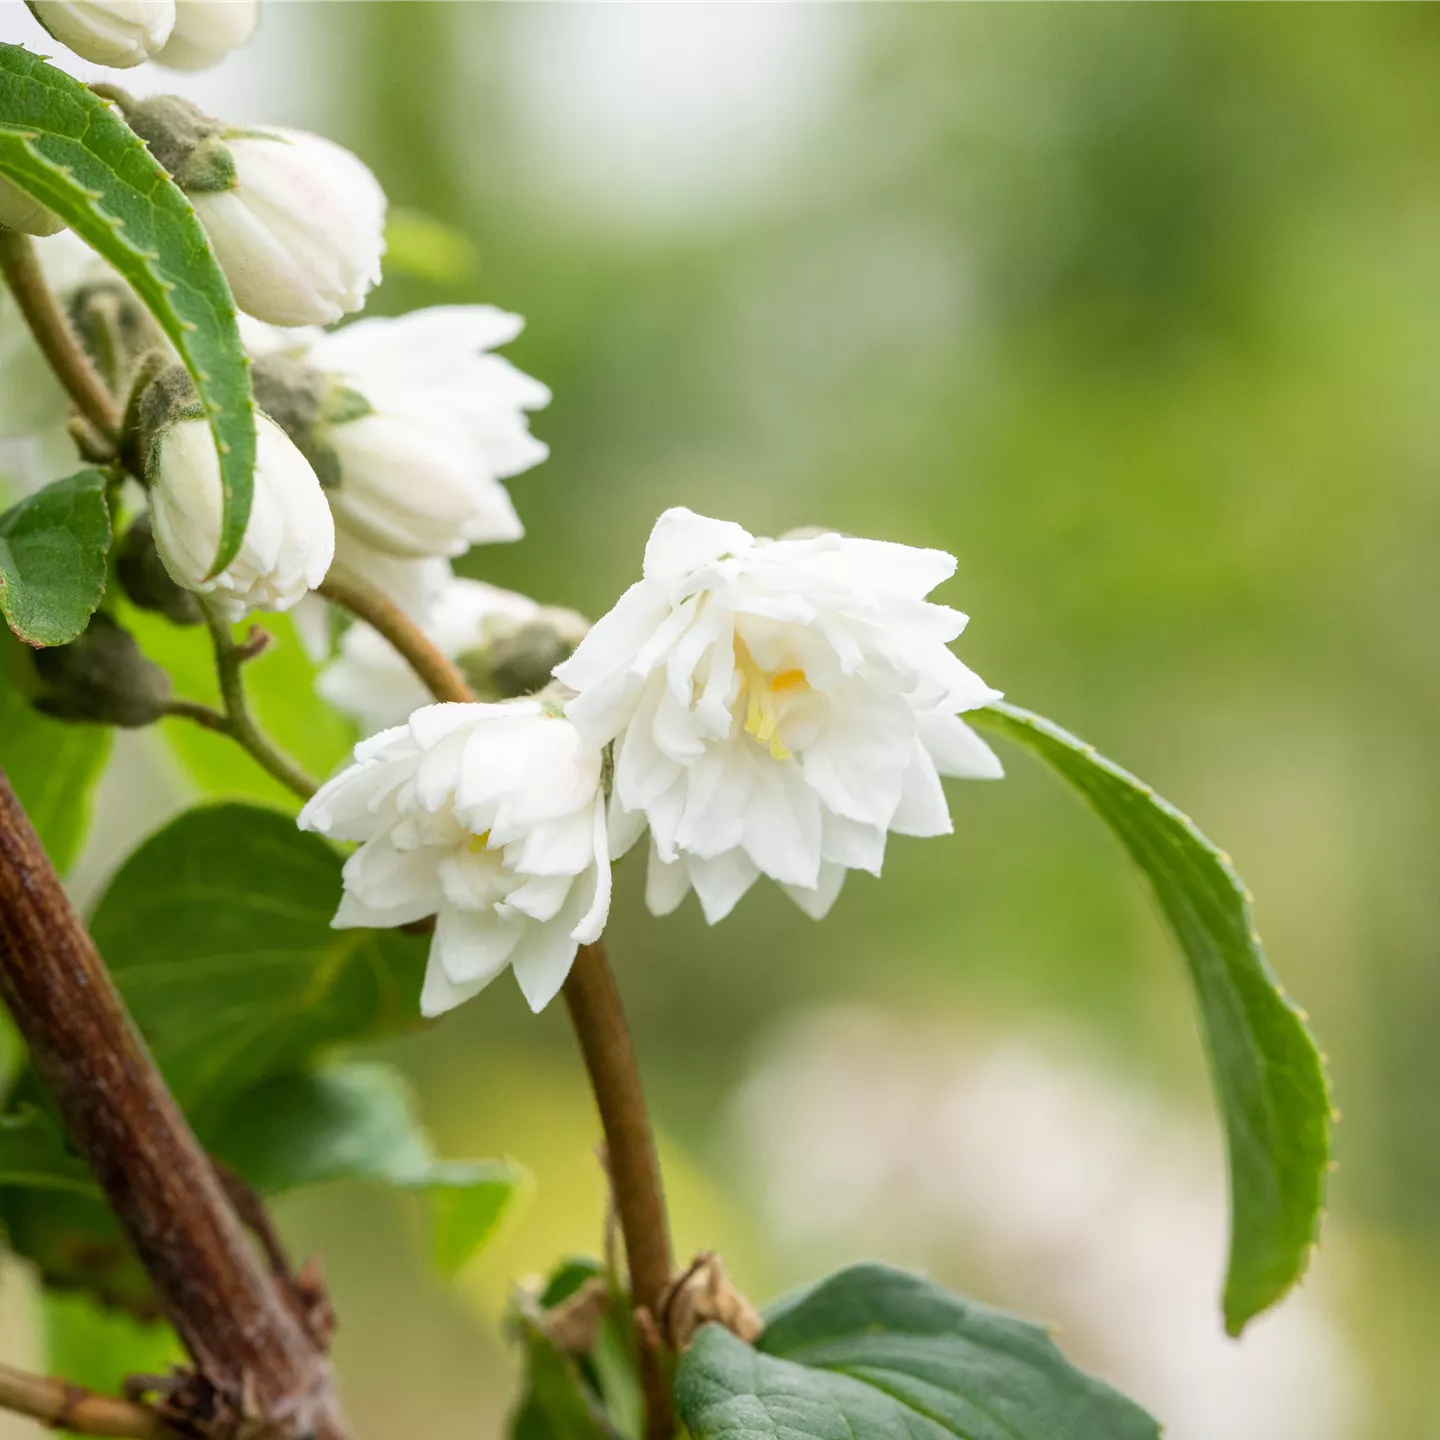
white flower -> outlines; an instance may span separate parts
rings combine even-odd
[[[223,143],[234,171],[229,188],[191,188],[189,192],[240,308],[263,321],[286,326],[330,323],[361,307],[368,291],[380,278],[386,198],[372,173],[356,156],[322,137],[294,130],[276,129],[225,136]]]
[[[774,879],[817,919],[830,908],[849,868],[880,872],[887,833],[934,836],[952,830],[940,774],[989,779],[1002,774],[997,758],[957,715],[999,697],[947,649],[966,617],[922,598],[954,571],[954,558],[941,552],[825,534],[803,539],[757,540],[739,526],[673,508],[659,518],[646,549],[643,576],[554,674],[578,694],[566,710],[589,743],[614,742],[615,849],[618,855],[648,823],[653,837],[647,900],[654,913],[668,913],[693,886],[711,924],[724,916],[762,873]]]
[[[161,64],[177,70],[194,71],[205,69],[217,63],[231,51],[248,43],[257,28],[259,17],[259,0],[177,0],[175,7],[175,22],[168,41],[155,57]]]
[[[42,204],[4,178],[0,178],[0,229],[9,229],[37,236],[50,236],[64,229],[66,223]]]
[[[524,325],[521,318],[488,306],[435,307],[397,318],[366,319],[316,339],[304,354],[305,361],[364,402],[363,413],[325,426],[321,434],[339,461],[339,483],[329,494],[338,524],[378,549],[403,556],[457,556],[476,543],[519,540],[524,530],[501,481],[544,461],[548,448],[529,433],[525,411],[543,407],[551,398],[547,388],[489,350],[514,338]]]
[[[254,609],[285,611],[323,580],[334,554],[334,528],[324,494],[310,466],[282,430],[262,415],[256,418],[257,445],[252,508],[239,554],[220,575],[207,579],[217,553],[222,515],[222,491],[214,440],[204,419],[178,419],[159,434],[152,449],[147,472],[155,543],[168,572],[178,584],[211,597],[219,613],[233,622]]]
[[[420,709],[404,724],[358,744],[354,764],[326,784],[300,813],[299,824],[335,839],[362,842],[343,868],[344,895],[332,924],[337,928],[398,925],[436,915],[436,925],[421,1000],[424,1015],[438,1015],[478,992],[509,964],[529,1004],[537,1012],[557,993],[570,969],[579,944],[597,940],[608,916],[611,888],[599,751],[586,746],[557,708],[539,699],[491,705],[441,704]]]
[[[361,622],[351,625],[340,639],[340,656],[319,675],[315,686],[324,699],[355,720],[367,734],[402,723],[409,714],[426,703],[428,692],[407,662],[378,632]],[[428,608],[421,626],[442,652],[453,659],[468,650],[483,647],[495,622],[527,622],[539,616],[543,608],[531,598],[478,581],[452,577]]]
[[[129,68],[147,61],[164,46],[176,21],[175,0],[29,0],[30,9],[49,34],[87,61],[115,68]]]

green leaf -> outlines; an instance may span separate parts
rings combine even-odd
[[[965,717],[1026,747],[1068,780],[1111,828],[1149,881],[1188,963],[1228,1151],[1231,1197],[1231,1242],[1223,1309],[1228,1332],[1236,1336],[1250,1319],[1283,1296],[1303,1273],[1317,1238],[1328,1170],[1331,1109],[1324,1067],[1301,1011],[1289,1000],[1266,960],[1251,914],[1251,898],[1226,854],[1212,844],[1186,815],[1079,739],[1041,717],[1008,705],[996,704]]]
[[[349,1064],[311,1072],[275,1075],[244,1094],[215,1126],[211,1148],[263,1193],[274,1194],[305,1185],[340,1180],[373,1180],[414,1192],[424,1200],[429,1214],[432,1258],[442,1274],[452,1279],[493,1235],[525,1184],[525,1172],[505,1161],[446,1162],[436,1159],[428,1136],[417,1118],[410,1090],[399,1072],[383,1064]]]
[[[98,1199],[100,1192],[88,1167],[69,1147],[64,1136],[49,1116],[33,1106],[25,1105],[12,1114],[0,1116],[0,1186],[64,1191]]]
[[[0,515],[0,609],[14,634],[34,647],[62,645],[76,638],[85,628],[104,594],[107,574],[106,560],[111,538],[110,512],[105,495],[105,476],[97,470],[88,469],[42,488]]]
[[[387,216],[385,231],[387,275],[402,273],[438,284],[459,285],[471,278],[478,267],[478,257],[473,241],[463,232],[423,212],[402,207],[392,207]]]
[[[27,696],[0,676],[0,763],[56,869],[64,873],[75,860],[89,825],[93,787],[103,770],[111,748],[110,727],[61,723],[41,714],[32,707]],[[0,645],[13,646],[27,667],[30,654],[0,631]]]
[[[16,45],[0,44],[0,175],[50,208],[119,272],[153,314],[190,372],[216,441],[224,500],[222,534],[213,569],[218,572],[238,553],[250,512],[255,446],[254,408],[248,365],[238,334],[233,296],[190,203],[145,146],[108,104],[77,80]]]
[[[878,1265],[856,1265],[772,1307],[765,1332],[754,1349],[717,1324],[704,1326],[681,1362],[674,1391],[679,1415],[696,1440],[1057,1440],[1157,1440],[1160,1428],[1141,1408],[1067,1362],[1042,1328],[948,1293],[925,1279]]]
[[[176,1096],[200,1125],[238,1094],[277,1072],[304,1068],[321,1048],[386,1033],[419,1023],[418,999],[427,941],[392,930],[332,930],[329,925],[341,892],[341,856],[324,840],[297,830],[292,817],[239,803],[190,810],[146,841],[116,874],[92,917],[90,931]]]
[[[76,1293],[60,1293],[48,1288],[43,1295],[43,1316],[48,1373],[64,1375],[70,1383],[108,1394],[121,1393],[125,1379],[133,1374],[162,1375],[185,1360],[180,1343],[169,1325],[140,1323],[123,1312],[103,1308],[88,1296]]]

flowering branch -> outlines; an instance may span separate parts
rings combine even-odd
[[[333,564],[323,583],[317,587],[318,593],[371,626],[399,652],[438,701],[473,703],[477,698],[460,670],[398,606],[377,588],[357,575]]]
[[[243,1422],[261,1420],[274,1440],[345,1440],[348,1431],[334,1393],[329,1361],[257,1257],[213,1169],[142,1042],[87,932],[7,780],[0,771],[0,993],[26,1043],[35,1068],[150,1278],[158,1298],[198,1371],[171,1399],[170,1404],[214,1434],[234,1434]]]
[[[617,987],[601,944],[581,945],[562,989],[591,1082],[605,1138],[611,1187],[626,1251],[635,1307],[655,1320],[672,1277],[673,1264],[668,1222],[653,1135],[633,1045]],[[367,581],[334,566],[318,592],[371,625],[398,650],[439,702],[475,703],[476,697],[463,675],[402,610]],[[675,1431],[669,1383],[655,1348],[642,1342],[640,1360],[645,1397],[647,1440],[665,1440]]]
[[[178,1440],[177,1434],[152,1407],[118,1397],[100,1394],[60,1379],[38,1375],[0,1363],[0,1408],[34,1419],[48,1427],[86,1436],[126,1437],[130,1440]]]
[[[247,656],[246,651],[235,643],[228,625],[203,601],[201,607],[213,642],[218,680],[224,707],[223,713],[192,702],[172,701],[167,708],[167,714],[188,719],[233,738],[275,779],[302,799],[308,799],[318,788],[316,783],[271,743],[255,723],[250,713],[244,689],[241,667]]]
[[[82,415],[112,444],[118,438],[122,417],[106,386],[84,352],[61,307],[47,283],[28,235],[0,227],[0,270],[42,354]]]

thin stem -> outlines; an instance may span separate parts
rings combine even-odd
[[[673,1260],[659,1167],[635,1053],[617,987],[601,944],[581,945],[563,992],[592,1084],[606,1144],[606,1154],[616,1215],[624,1238],[634,1305],[646,1311],[658,1327],[663,1298],[672,1278]],[[669,1388],[659,1355],[643,1339],[640,1346],[641,1377],[645,1395],[647,1440],[664,1440],[675,1431]]]
[[[229,625],[202,601],[201,608],[213,642],[218,680],[224,708],[223,715],[191,702],[172,701],[168,712],[230,735],[275,779],[302,799],[309,799],[319,786],[270,742],[254,722],[248,707],[241,671],[244,655],[232,638]]]
[[[0,1363],[0,1408],[38,1420],[46,1426],[82,1435],[105,1437],[126,1437],[130,1440],[179,1440],[175,1433],[152,1408],[117,1397],[100,1394],[60,1379],[41,1376]]]
[[[93,365],[86,356],[63,311],[45,279],[29,235],[0,228],[0,268],[20,310],[43,355],[81,414],[113,445],[118,437],[121,421],[119,409]]]
[[[476,697],[459,669],[394,602],[367,581],[342,567],[333,566],[316,592],[369,624],[385,638],[405,659],[437,700],[444,702],[476,702]]]
[[[207,729],[228,735],[233,734],[228,717],[222,712],[204,704],[176,697],[165,704],[164,713],[166,717],[188,719]]]

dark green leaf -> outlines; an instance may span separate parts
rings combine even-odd
[[[15,1187],[65,1191],[97,1199],[100,1192],[87,1166],[69,1147],[63,1135],[50,1118],[34,1106],[25,1106],[12,1114],[0,1116],[0,1187]]]
[[[32,647],[66,645],[84,630],[106,591],[106,559],[111,537],[110,513],[105,496],[105,476],[90,468],[44,487],[0,515],[0,609],[13,632]]]
[[[103,770],[110,751],[111,733],[108,727],[67,724],[50,719],[33,709],[27,696],[0,676],[0,768],[5,772],[57,870],[64,873],[76,858],[89,825],[92,788]],[[0,646],[14,646],[20,662],[29,667],[30,654],[0,630]]]
[[[1149,881],[1189,964],[1229,1157],[1232,1229],[1224,1308],[1227,1331],[1238,1335],[1248,1320],[1284,1295],[1303,1273],[1318,1233],[1329,1160],[1330,1104],[1324,1067],[1301,1011],[1289,1000],[1266,959],[1252,918],[1249,895],[1226,854],[1211,843],[1186,815],[1085,743],[1042,717],[999,703],[966,717],[1025,746],[1070,782],[1109,825]]]
[[[675,1393],[680,1417],[696,1440],[1039,1440],[1158,1440],[1159,1426],[1134,1403],[1069,1365],[1042,1328],[950,1294],[925,1279],[877,1265],[858,1264],[773,1307],[764,1335],[754,1349],[717,1324],[703,1327],[680,1364]]]
[[[273,1076],[243,1095],[215,1126],[211,1148],[263,1193],[274,1194],[304,1185],[350,1179],[378,1181],[417,1193],[425,1200],[430,1219],[432,1257],[442,1274],[453,1278],[489,1239],[525,1182],[524,1172],[509,1163],[497,1161],[448,1162],[437,1159],[413,1108],[413,1099],[400,1072],[382,1064],[355,1064]]]
[[[329,923],[341,893],[341,858],[325,841],[296,829],[293,817],[240,803],[190,810],[145,842],[116,874],[92,918],[91,931],[132,1013],[182,1105],[202,1124],[240,1092],[279,1072],[305,1067],[321,1047],[381,1034],[419,1022],[418,997],[427,940],[393,931],[332,930]]]
[[[154,315],[191,374],[216,440],[224,499],[222,535],[213,569],[220,570],[237,554],[250,512],[255,445],[254,411],[248,365],[238,334],[233,297],[190,203],[143,144],[108,104],[77,80],[18,46],[0,43],[0,175],[50,208],[120,273]]]

